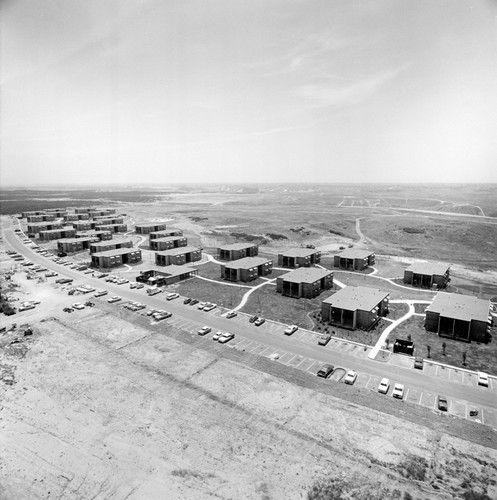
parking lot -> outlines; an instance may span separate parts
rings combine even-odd
[[[264,344],[237,335],[233,340],[227,343],[225,347],[240,350],[258,356],[262,356],[272,359],[276,362],[316,375],[318,370],[323,366],[323,362],[284,350],[277,350]],[[453,416],[468,419],[497,428],[497,412],[483,407],[478,408],[466,401],[450,399],[447,412],[439,412]],[[456,383],[477,387],[477,378],[475,374],[453,368],[442,367],[435,364],[425,363],[424,371],[430,375],[443,377]],[[420,405],[437,412],[437,393],[424,392],[405,386],[404,401]],[[342,351],[359,358],[366,358],[370,348],[349,342],[336,339],[331,339],[326,348]],[[374,376],[359,372],[354,385],[359,388],[377,392],[382,377]],[[173,316],[166,321],[179,329],[195,335],[203,325],[197,322]],[[263,325],[253,328],[258,328],[266,333],[282,335],[286,326],[274,322],[266,321]],[[317,343],[320,335],[304,330],[298,330],[292,337],[302,342]],[[413,359],[403,356],[392,355],[388,362],[404,368],[411,368]],[[346,373],[348,367],[337,367],[328,380],[340,382]],[[250,316],[239,314],[230,321],[247,324]],[[391,397],[395,380],[391,380],[389,389],[386,395],[378,395],[378,397]],[[221,315],[226,312],[217,308],[205,314]],[[496,392],[497,386],[494,381],[490,380],[488,391]],[[205,335],[204,342],[211,342],[212,334]],[[470,410],[478,410],[478,415],[470,416]]]

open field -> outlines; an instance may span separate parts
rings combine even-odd
[[[350,386],[314,377],[315,371],[300,369],[196,335],[197,325],[187,330],[182,319],[161,322],[95,298],[96,306],[66,315],[61,309],[86,296],[68,296],[69,287],[27,279],[18,265],[10,295],[19,302],[34,298],[43,302],[36,309],[7,318],[7,323],[30,323],[35,334],[24,338],[21,327],[0,335],[0,372],[13,374],[14,385],[0,384],[0,435],[3,449],[0,467],[0,498],[52,498],[99,498],[138,500],[145,498],[243,498],[252,499],[304,498],[320,485],[346,489],[351,498],[384,499],[497,498],[497,440],[492,427],[445,415],[429,407],[376,394],[375,377],[362,373],[375,389]],[[401,277],[406,266],[415,259],[447,262],[454,274],[448,292],[472,294],[484,298],[497,297],[497,200],[488,186],[261,186],[245,191],[217,186],[183,186],[177,189],[73,192],[39,191],[32,198],[24,192],[4,192],[2,210],[24,210],[56,206],[92,205],[113,206],[126,215],[130,232],[135,222],[162,220],[184,231],[191,245],[202,246],[212,257],[220,244],[251,241],[260,245],[260,255],[275,260],[280,250],[313,244],[323,253],[323,266],[334,271],[335,280],[347,285],[360,285],[389,291],[391,300],[432,300],[434,292],[403,286]],[[166,289],[229,309],[237,306],[250,288],[259,285],[241,311],[315,331],[374,346],[385,329],[409,310],[405,303],[391,304],[391,312],[370,332],[353,332],[318,323],[321,301],[339,289],[339,285],[312,300],[281,297],[272,281],[285,271],[277,269],[269,277],[241,285],[221,281],[219,266],[205,257],[198,267],[200,277],[171,285]],[[462,352],[467,352],[466,369],[497,373],[496,327],[491,344],[461,343],[425,332],[420,314],[398,324],[387,340],[412,336],[417,354],[425,358],[430,345],[430,359],[462,368]],[[333,269],[333,254],[350,245],[377,252],[376,268],[357,274]],[[143,251],[143,263],[111,271],[132,281],[141,270],[154,268],[154,253]],[[1,270],[16,268],[4,252],[0,252]],[[88,262],[87,251],[69,257],[76,262]],[[146,238],[129,233],[134,242],[147,246]],[[234,329],[248,320],[241,314],[233,320]],[[267,323],[255,331],[275,335]],[[414,304],[415,313],[422,314],[427,304]],[[297,332],[310,338],[315,349],[314,332]],[[41,246],[56,248],[54,241]]]

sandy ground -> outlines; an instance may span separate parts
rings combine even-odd
[[[20,274],[15,278],[22,286],[17,296],[41,299],[43,307],[14,316],[17,323],[30,323],[36,332],[19,343],[9,344],[17,336],[13,332],[1,335],[0,364],[12,367],[16,376],[14,385],[0,384],[0,499],[58,498],[63,499],[197,499],[201,498],[246,499],[302,499],[315,481],[342,478],[355,491],[353,498],[402,498],[405,492],[422,499],[459,498],[468,487],[497,498],[497,450],[444,434],[444,420],[437,431],[342,399],[327,387],[327,393],[288,381],[277,375],[278,363],[273,374],[256,369],[257,358],[234,359],[235,351],[217,344],[201,349],[198,338],[163,324],[152,325],[150,319],[99,301],[97,306],[69,314],[62,313],[61,308],[83,297],[68,296],[62,287],[21,279]],[[420,470],[424,478],[413,479]],[[312,385],[323,382],[313,378]]]

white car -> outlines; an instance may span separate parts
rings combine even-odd
[[[104,290],[101,290],[97,292],[94,295],[94,297],[100,297],[108,294],[108,291]]]
[[[234,338],[236,336],[232,333],[231,333],[225,332],[227,333],[224,333],[219,337],[218,342],[223,344],[228,342]]]
[[[21,304],[21,305],[18,309],[19,313],[20,312],[28,310],[36,308],[35,307],[35,305],[30,303],[23,303],[25,304]]]
[[[221,337],[222,335],[223,337],[224,333],[220,331],[219,331],[213,335],[212,339],[216,341],[218,341]]]
[[[487,387],[489,386],[489,379],[487,374],[482,372],[478,372],[478,385],[484,386]]]
[[[382,394],[387,394],[390,386],[390,382],[388,378],[383,378],[380,383],[378,388],[378,392]]]
[[[203,308],[208,304],[205,302],[199,302],[197,307],[198,307],[199,310],[203,310]]]
[[[297,331],[298,330],[298,326],[296,325],[291,325],[284,330],[284,334],[287,335],[291,335]]]
[[[114,303],[117,302],[121,300],[121,297],[117,296],[114,296],[108,299],[109,304],[110,303]]]
[[[217,307],[216,304],[210,303],[209,303],[204,306],[203,310],[208,312],[216,308]]]
[[[203,336],[211,332],[211,327],[205,326],[198,331],[198,335]]]
[[[119,286],[120,285],[124,284],[129,283],[129,280],[124,278],[119,278],[119,280],[118,278],[116,282]]]
[[[78,302],[73,304],[72,303],[72,308],[80,310],[84,309],[85,307],[84,305]]]
[[[404,385],[402,384],[396,383],[393,390],[392,395],[395,398],[399,399],[403,399],[404,395]]]
[[[177,293],[171,293],[166,296],[166,300],[170,301],[171,300],[178,298],[179,298],[179,294]]]
[[[349,370],[346,375],[344,379],[344,383],[349,385],[353,385],[355,382],[357,378],[357,372],[353,370]]]

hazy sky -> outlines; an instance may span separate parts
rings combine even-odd
[[[177,0],[4,0],[1,4],[1,185],[72,183],[265,182],[292,181],[359,182],[497,182],[497,2],[490,0]]]

